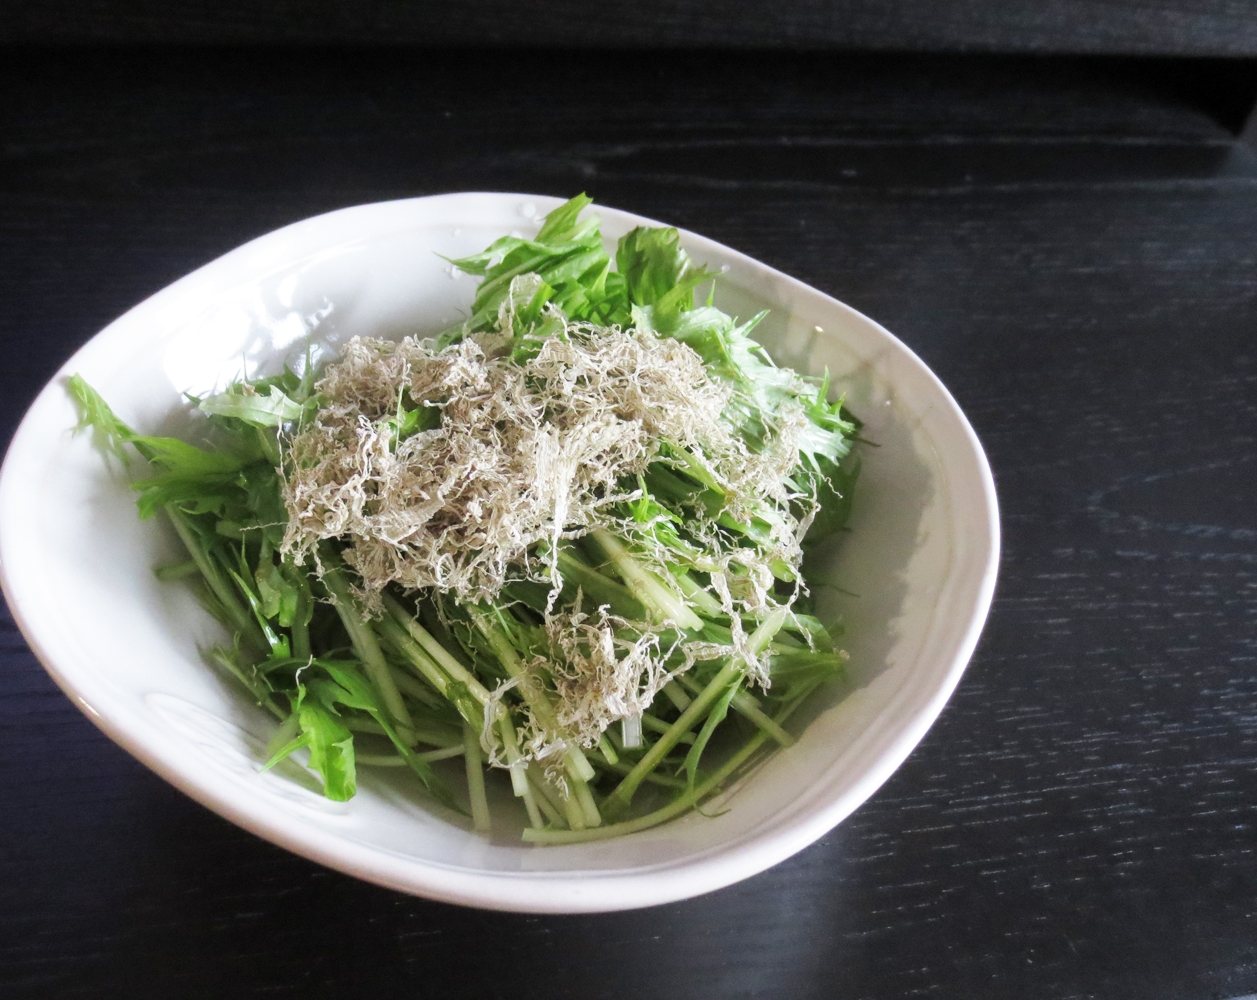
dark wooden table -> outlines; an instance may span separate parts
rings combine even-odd
[[[705,898],[636,913],[571,918],[490,914],[412,899],[335,874],[252,837],[189,801],[111,744],[54,688],[6,617],[0,623],[0,993],[4,996],[623,998],[1231,998],[1257,990],[1257,158],[1232,136],[1244,106],[1200,66],[833,55],[197,51],[8,52],[0,62],[0,425],[6,439],[36,391],[70,352],[129,305],[241,242],[293,220],[352,203],[458,189],[576,192],[706,233],[842,298],[893,329],[942,377],[974,424],[996,470],[1006,549],[995,606],[973,663],[941,719],[899,772],[841,828],[775,870]]]

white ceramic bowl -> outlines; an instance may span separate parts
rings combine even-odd
[[[760,872],[807,846],[849,815],[899,766],[940,712],[971,655],[992,599],[999,545],[996,499],[988,464],[968,422],[938,379],[892,334],[840,302],[710,240],[684,232],[683,243],[698,260],[726,271],[716,302],[734,315],[772,309],[758,334],[782,363],[817,373],[827,366],[878,448],[867,451],[849,535],[829,553],[827,570],[858,596],[827,596],[848,619],[851,682],[818,695],[797,745],[779,752],[722,797],[730,808],[714,819],[695,814],[619,840],[560,847],[527,847],[506,822],[487,839],[420,805],[396,773],[364,770],[359,793],[349,804],[329,803],[303,770],[259,773],[260,754],[274,723],[204,662],[197,649],[223,636],[182,585],[157,582],[150,569],[179,550],[163,523],[138,521],[125,470],[107,464],[86,435],[71,433],[75,418],[63,378],[80,372],[131,424],[144,432],[187,433],[192,427],[180,394],[214,389],[242,372],[269,371],[303,344],[307,333],[330,347],[355,334],[433,333],[459,319],[475,286],[441,259],[477,251],[506,232],[532,233],[556,199],[508,194],[464,193],[360,206],[312,218],[259,238],[169,286],[109,325],[76,354],[36,399],[12,442],[0,476],[0,578],[12,612],[31,646],[61,688],[108,736],[187,794],[244,828],[318,862],[388,887],[436,899],[497,909],[545,912],[590,912],[642,907],[701,894]],[[599,208],[608,245],[644,218]]]

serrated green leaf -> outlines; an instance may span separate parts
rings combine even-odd
[[[67,388],[80,409],[79,428],[92,427],[104,434],[112,450],[120,451],[122,444],[131,444],[145,458],[160,469],[190,478],[200,475],[219,475],[238,471],[243,464],[238,457],[218,452],[209,452],[176,438],[140,435],[119,419],[99,395],[77,374],[67,381]]]
[[[303,697],[299,700],[298,717],[302,733],[310,752],[309,766],[323,777],[325,797],[334,801],[347,801],[356,793],[356,768],[352,733],[336,715],[315,698],[305,697],[303,691]]]
[[[205,414],[233,418],[256,427],[278,427],[288,422],[299,420],[305,411],[305,407],[289,398],[279,385],[271,384],[265,394],[243,387],[238,387],[200,401],[199,407]]]
[[[616,255],[617,266],[624,279],[628,299],[633,306],[650,309],[649,320],[652,329],[667,335],[680,323],[683,315],[694,309],[693,294],[698,285],[715,277],[715,273],[695,265],[687,252],[680,247],[678,230],[671,228],[637,227],[620,240]]]
[[[418,758],[410,747],[400,737],[388,713],[384,711],[373,687],[365,677],[353,669],[327,661],[319,660],[314,662],[332,679],[328,681],[314,680],[308,685],[319,700],[327,707],[339,705],[366,712],[381,726],[399,753],[432,794],[444,804],[458,811],[463,811],[450,792],[425,761]]]

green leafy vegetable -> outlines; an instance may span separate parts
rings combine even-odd
[[[265,394],[254,391],[228,391],[201,401],[200,410],[208,415],[232,417],[257,427],[279,427],[286,423],[301,419],[307,408],[289,398],[277,384],[269,385]]]
[[[309,766],[320,774],[324,783],[324,794],[332,801],[347,801],[356,793],[356,774],[353,737],[349,729],[342,723],[334,709],[326,704],[317,690],[312,697],[306,686],[298,684],[294,711],[301,735],[285,745],[265,764],[268,769],[300,749],[309,748]]]
[[[610,254],[584,194],[552,211],[534,238],[506,237],[454,265],[482,279],[466,322],[429,342],[354,339],[334,364],[235,384],[196,403],[213,447],[135,433],[78,375],[67,382],[82,418],[118,456],[130,446],[152,472],[134,482],[141,517],[168,516],[191,558],[156,570],[162,579],[188,581],[231,636],[206,656],[281,721],[266,767],[298,754],[334,801],[354,796],[359,766],[407,767],[433,802],[489,829],[485,772],[504,774],[528,819],[525,840],[551,844],[632,832],[699,806],[771,744],[793,741],[782,724],[812,690],[843,672],[838,626],[816,620],[804,573],[804,548],[844,530],[859,469],[858,423],[830,393],[829,382],[779,368],[751,335],[762,315],[740,322],[695,294],[719,276],[690,259],[675,229],[638,227]],[[438,761],[458,755],[463,766],[440,774]]]

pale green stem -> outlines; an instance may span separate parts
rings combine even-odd
[[[488,802],[486,796],[479,735],[472,725],[464,721],[463,726],[463,746],[473,825],[473,829],[483,832],[490,829],[491,823]]]
[[[735,710],[768,734],[783,747],[790,746],[796,742],[794,738],[760,709],[755,703],[754,699],[743,691],[739,691],[732,700],[732,706]]]
[[[589,827],[596,827],[602,825],[602,819],[596,804],[593,799],[592,793],[586,781],[568,782],[573,788],[574,795],[580,807],[585,823]]]
[[[736,660],[730,660],[659,739],[647,751],[604,802],[604,809],[611,813],[628,807],[635,791],[647,774],[654,770],[681,738],[690,731],[714,701],[734,679],[740,675],[743,666]]]
[[[768,645],[784,625],[788,615],[788,611],[782,607],[770,613],[748,638],[748,645],[752,654],[758,654]]]
[[[409,765],[406,759],[398,755],[384,755],[355,753],[355,764],[360,766],[383,767],[408,767]]]
[[[239,681],[259,703],[282,721],[286,720],[291,713],[280,708],[262,684],[250,680],[233,660],[229,651],[217,646],[208,650],[206,654],[212,662],[216,663]]]
[[[457,730],[452,727],[434,727],[421,724],[407,730],[404,734],[397,733],[407,745],[422,743],[443,748],[461,740],[461,730]],[[387,736],[386,729],[373,720],[356,718],[345,721],[345,726],[352,731],[369,733],[375,735]]]
[[[753,722],[783,746],[791,746],[795,741],[783,728],[760,710],[755,700],[744,691],[740,691],[733,699],[733,708]],[[752,654],[757,655],[770,644],[784,625],[788,616],[788,611],[783,608],[772,612],[752,633],[748,639],[748,645]]]
[[[674,622],[683,629],[700,630],[703,623],[679,596],[639,563],[616,537],[604,529],[596,529],[590,535],[605,552],[628,589],[647,608],[653,609],[661,620]]]
[[[543,768],[534,761],[529,763],[527,767],[528,778],[533,787],[540,791],[542,797],[546,799],[556,811],[561,811],[563,807],[563,798],[557,789],[547,778]]]
[[[298,714],[294,711],[280,726],[275,732],[266,746],[264,754],[266,760],[273,758],[278,751],[289,743],[296,735],[299,729],[299,721]]]
[[[401,693],[410,696],[423,704],[433,708],[439,708],[446,703],[426,685],[422,683],[419,679],[397,667],[390,665],[390,672],[396,685]]]
[[[336,609],[369,676],[378,689],[391,716],[400,724],[410,729],[414,729],[414,724],[389,671],[388,667],[375,635],[367,623],[363,619],[354,600],[347,581],[339,568],[327,568],[322,579],[333,598]]]
[[[645,612],[639,600],[624,586],[605,576],[597,570],[586,565],[565,549],[557,557],[558,565],[564,576],[564,581],[581,587],[584,596],[596,606],[609,605],[613,612],[629,619],[641,618]]]
[[[636,713],[621,718],[621,739],[624,749],[639,749],[642,744],[642,713]]]
[[[527,842],[554,845],[612,838],[640,831],[660,824],[691,809],[753,755],[768,739],[767,734],[761,731],[709,778],[692,792],[681,795],[663,808],[635,819],[604,826],[594,830],[571,831],[551,830],[541,831],[523,830],[523,839]]]
[[[686,570],[674,570],[673,576],[679,588],[685,597],[705,614],[710,617],[719,617],[725,614],[720,602],[692,578]]]
[[[528,779],[530,784],[536,793],[534,797],[537,804],[547,820],[555,827],[562,828],[566,826],[566,821],[562,814],[550,800],[545,793],[544,785],[539,785],[530,774]]]
[[[677,789],[687,789],[687,782],[681,779],[655,773],[645,776],[644,783],[655,784],[665,787]],[[627,775],[631,769],[629,765],[622,762],[612,763],[604,759],[599,762],[607,769],[621,775]]]
[[[641,719],[642,727],[658,734],[665,734],[669,732],[671,728],[670,724],[666,722],[648,714],[642,714]],[[693,743],[693,734],[685,733],[678,738],[678,742],[685,743]],[[696,693],[702,690],[701,686],[695,685],[696,689]]]
[[[518,743],[518,737],[508,713],[503,710],[498,719],[498,727],[503,743],[514,794],[523,800],[532,827],[539,827],[543,825],[534,794],[529,782],[527,772],[528,766],[523,762]]]
[[[755,699],[744,691],[739,691],[732,700],[734,710],[763,730],[782,746],[790,746],[795,742],[794,738],[760,709]],[[685,678],[684,683],[694,692],[701,690],[700,686]]]
[[[398,766],[403,767],[408,766],[408,760],[398,755],[355,754],[356,763],[371,766]],[[460,745],[414,754],[415,759],[426,762],[431,762],[464,755],[464,747]]]
[[[582,750],[576,747],[569,747],[564,754],[564,760],[569,773],[575,772],[576,776],[585,782],[593,780],[596,776],[596,772],[589,763]]]
[[[426,680],[440,695],[448,700],[449,678],[406,632],[396,621],[389,617],[385,617],[380,620],[378,626],[386,642],[407,660],[419,676]],[[425,689],[424,696],[417,697],[431,697],[431,690]],[[410,679],[412,684],[418,685],[416,681]]]
[[[575,795],[570,794],[562,800],[568,826],[573,830],[583,830],[587,828],[583,812],[580,805],[577,801]]]
[[[527,842],[553,845],[612,838],[640,831],[660,824],[691,809],[718,788],[759,750],[768,739],[768,735],[761,730],[705,781],[690,792],[679,796],[665,807],[637,818],[587,831],[537,830],[523,830],[523,839]],[[811,692],[814,686],[803,692],[778,714],[775,721],[784,722]]]
[[[264,650],[267,644],[258,624],[240,602],[233,589],[200,543],[183,513],[173,504],[167,504],[165,509],[175,529],[214,595],[232,619],[236,629]]]
[[[292,651],[295,659],[308,660],[312,654],[310,643],[308,613],[312,599],[308,585],[304,585],[299,592],[299,598],[297,610],[291,628],[293,647]]]
[[[670,681],[664,686],[662,690],[665,696],[671,701],[678,711],[683,711],[689,706],[691,699],[682,688],[675,679]]]
[[[166,581],[176,580],[200,571],[200,567],[194,558],[183,562],[155,567],[154,574],[159,580]]]
[[[462,746],[456,745],[435,750],[422,752],[413,755],[416,759],[426,762],[431,762],[451,758],[462,755],[464,751]]]
[[[448,697],[450,680],[461,682],[480,704],[487,707],[491,700],[488,690],[390,595],[384,594],[383,599],[386,609],[392,617],[384,619],[381,626],[390,641],[441,694]],[[498,701],[494,714],[503,743],[514,794],[523,799],[533,826],[541,825],[540,816],[523,768],[516,732],[505,707]]]
[[[526,777],[525,767],[519,747],[517,734],[509,718],[504,714],[498,718],[499,733],[503,741],[504,751],[507,761],[515,797],[527,797],[530,793]]]
[[[384,606],[395,619],[439,666],[453,679],[465,684],[477,700],[484,704],[490,700],[490,694],[480,681],[411,615],[405,609],[392,595],[386,593],[381,596]]]
[[[525,805],[530,824],[532,828],[540,829],[544,826],[544,822],[541,812],[538,807],[538,801],[530,786],[527,794],[521,797]]]
[[[494,654],[512,679],[517,680],[518,688],[525,701],[543,727],[555,732],[562,731],[557,715],[545,691],[525,666],[507,639],[483,612],[472,610],[472,617],[477,627],[489,642]],[[574,779],[586,782],[596,775],[579,747],[569,747],[564,753],[564,760],[567,771]]]

